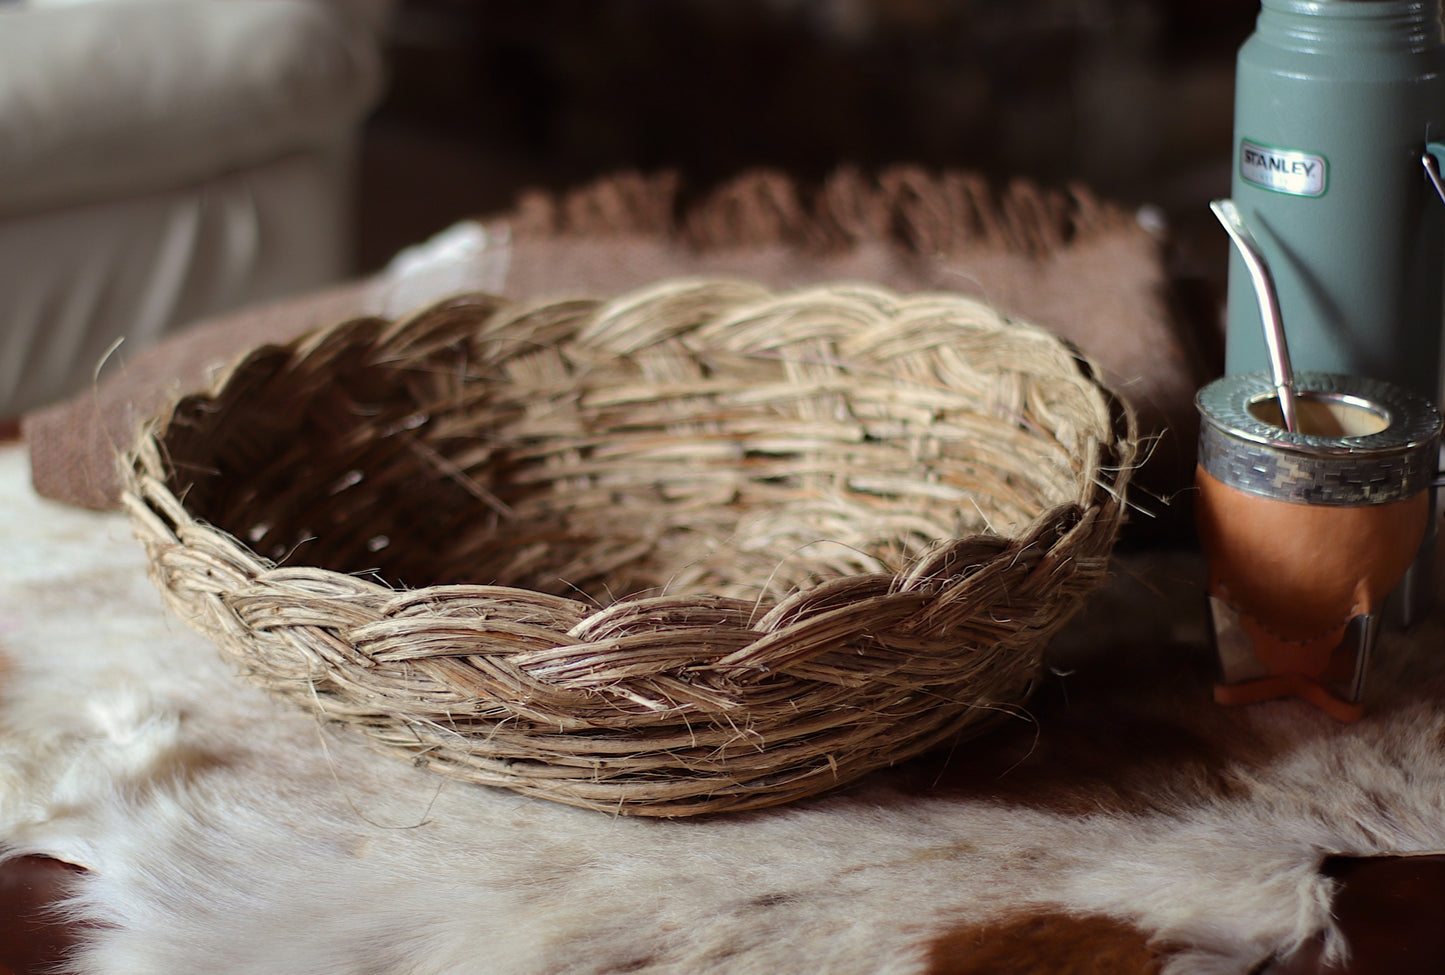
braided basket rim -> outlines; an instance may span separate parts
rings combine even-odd
[[[465,780],[613,813],[670,817],[758,808],[814,795],[963,735],[979,733],[1026,701],[1049,640],[1105,576],[1137,450],[1134,413],[1102,383],[1092,362],[1048,331],[1006,318],[976,299],[955,294],[900,295],[872,285],[841,283],[777,294],[743,280],[673,280],[618,297],[518,303],[487,295],[458,295],[393,322],[367,317],[332,324],[285,345],[261,347],[148,423],[121,462],[125,505],[155,581],[171,611],[218,645],[245,678],[304,709],[358,729],[373,746]],[[1010,530],[941,535],[879,569],[873,554],[766,599],[709,591],[703,582],[681,591],[622,596],[603,606],[525,585],[451,578],[415,586],[369,578],[357,569],[290,561],[300,548],[262,556],[253,534],[198,513],[213,481],[258,507],[274,477],[256,487],[220,458],[227,449],[254,459],[286,439],[245,444],[252,427],[282,423],[265,412],[267,382],[292,391],[304,367],[320,363],[318,403],[355,370],[371,370],[429,405],[417,428],[407,416],[359,440],[364,451],[393,453],[478,408],[436,409],[522,374],[558,386],[548,355],[579,356],[606,377],[608,355],[626,369],[655,352],[709,360],[740,333],[763,346],[797,323],[844,377],[812,378],[820,363],[776,354],[823,406],[837,409],[831,395],[880,388],[886,428],[909,410],[909,392],[939,386],[898,374],[874,375],[839,351],[867,332],[874,348],[932,328],[959,337],[965,327],[1037,350],[1055,373],[1020,380],[1035,399],[1056,387],[1083,398],[1089,421],[1066,416],[1055,430],[1024,430],[1006,446],[1022,451],[1077,436],[1071,494],[1030,510]],[[420,447],[437,482],[463,483],[480,510],[504,526],[513,507],[474,476],[496,458],[461,470],[463,453],[439,457],[440,434]],[[933,336],[926,355],[909,352],[896,361],[932,368],[951,346]],[[587,388],[592,398],[627,403],[638,391],[624,383]],[[588,448],[561,451],[571,458],[612,445],[591,430]],[[464,345],[465,376],[448,378]],[[1000,385],[1016,373],[995,363]],[[695,375],[671,386],[708,386]]]

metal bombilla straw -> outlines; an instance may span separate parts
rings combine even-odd
[[[1264,327],[1264,335],[1273,379],[1286,431],[1293,433],[1300,432],[1292,368],[1274,281],[1252,233],[1244,222],[1235,203],[1230,199],[1219,199],[1210,202],[1210,208],[1219,220],[1242,256],[1254,287]]]

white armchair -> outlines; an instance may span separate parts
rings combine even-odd
[[[21,0],[0,3],[0,420],[81,389],[118,339],[131,352],[202,316],[328,283],[348,273],[352,244],[352,177],[359,125],[382,91],[380,34],[389,0]]]

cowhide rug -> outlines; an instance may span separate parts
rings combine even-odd
[[[1054,672],[1029,709],[999,731],[807,803],[723,818],[671,821],[615,818],[451,781],[370,751],[348,734],[281,706],[237,680],[206,642],[163,614],[122,516],[79,511],[36,499],[28,487],[23,450],[0,447],[0,722],[0,841],[7,856],[40,853],[84,866],[69,911],[93,926],[73,969],[83,973],[598,973],[1247,972],[1308,942],[1345,950],[1330,914],[1335,882],[1319,870],[1324,856],[1445,848],[1445,662],[1437,618],[1385,642],[1365,720],[1347,727],[1292,701],[1227,712],[1212,706],[1192,558],[1134,556],[1055,653]]]

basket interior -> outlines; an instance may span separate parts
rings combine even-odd
[[[184,399],[162,434],[174,491],[195,518],[226,530],[268,559],[372,576],[399,589],[461,583],[500,585],[608,603],[644,595],[704,593],[767,602],[839,576],[896,571],[937,543],[983,530],[1013,534],[1054,504],[1089,502],[1099,444],[1112,436],[1107,405],[1066,349],[1035,332],[921,323],[862,336],[848,321],[798,332],[725,321],[640,344],[631,331],[592,322],[590,303],[580,302],[538,324],[520,312],[499,323],[488,306],[462,303],[425,336],[406,335],[383,321],[359,321],[327,333],[320,348],[259,350],[237,368],[219,394]]]

